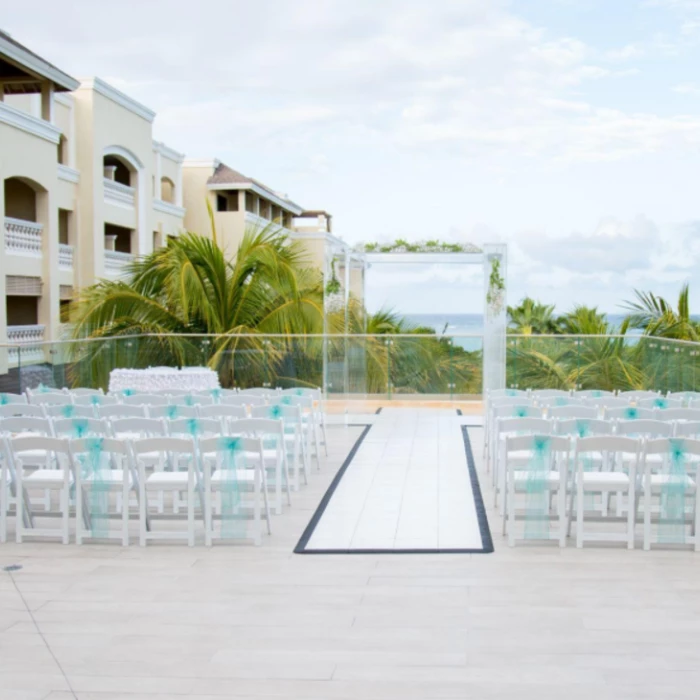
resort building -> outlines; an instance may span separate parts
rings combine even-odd
[[[182,155],[152,138],[154,112],[98,78],[80,81],[66,74],[0,31],[0,219],[0,294],[6,302],[0,305],[0,342],[22,345],[21,365],[48,362],[38,341],[59,339],[63,333],[61,308],[73,298],[75,290],[103,278],[116,278],[133,256],[148,253],[183,230]],[[0,372],[18,365],[17,352],[11,350],[0,357]]]
[[[244,175],[218,160],[186,160],[183,167],[183,181],[186,230],[202,234],[211,235],[211,210],[219,242],[230,254],[234,253],[246,230],[255,229],[261,230],[269,226],[304,244],[310,266],[322,269],[329,280],[333,273],[333,267],[341,285],[345,286],[345,261],[350,252],[349,245],[332,233],[332,215],[322,210],[307,210],[282,194],[257,180]],[[364,264],[351,262],[348,280],[350,291],[360,299],[364,298]]]

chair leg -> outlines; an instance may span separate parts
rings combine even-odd
[[[8,496],[7,467],[6,460],[3,458],[1,463],[0,472],[0,543],[5,543],[7,536],[7,522]]]
[[[514,547],[516,539],[515,534],[515,484],[511,474],[511,478],[507,478],[508,484],[508,495],[507,499],[508,521],[508,541],[509,547]],[[505,499],[506,501],[505,490],[504,493],[504,512],[506,509]]]
[[[69,544],[70,540],[70,533],[69,529],[70,523],[70,485],[65,485],[62,492],[62,502],[63,506],[62,515],[62,543],[65,545]]]
[[[290,488],[289,467],[287,457],[286,448],[283,440],[282,443],[281,452],[283,464],[283,469],[285,481],[287,498],[287,505],[291,505],[291,492]]]
[[[188,520],[187,524],[188,528],[188,546],[193,548],[195,543],[194,530],[194,519],[195,497],[195,491],[193,467],[194,466],[190,465],[189,472],[187,499],[187,516]]]
[[[559,524],[559,546],[562,548],[566,546],[566,537],[568,522],[568,517],[566,511],[566,478],[562,477],[560,480],[557,496]]]
[[[147,499],[147,495],[145,481],[145,471],[140,471],[139,488],[140,492],[139,503],[139,543],[142,548],[146,545],[146,523]]]
[[[129,522],[129,506],[130,496],[128,476],[128,470],[124,468],[123,473],[124,482],[122,494],[122,546],[127,547],[129,544],[129,532],[128,528]]]
[[[16,543],[22,543],[24,528],[24,504],[25,506],[24,490],[22,480],[22,465],[18,463],[16,471],[16,494],[15,498],[16,508],[16,516],[15,539]]]
[[[580,479],[577,488],[577,496],[576,500],[577,512],[577,531],[576,535],[577,541],[577,548],[582,548],[584,539],[583,534],[584,510],[584,491],[582,482]]]
[[[259,471],[256,467],[254,482],[254,518],[255,528],[254,540],[256,547],[261,545],[261,534],[262,529],[261,522],[261,513],[260,502],[261,490],[266,506],[267,504],[267,489],[265,485],[260,483],[263,481],[261,474],[264,470],[263,466]],[[267,514],[269,528],[269,511]]]
[[[694,552],[700,552],[700,510],[698,501],[700,496],[700,485],[696,484],[695,495],[694,520],[694,533],[693,537],[694,545]]]

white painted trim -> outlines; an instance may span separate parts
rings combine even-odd
[[[162,142],[153,141],[153,146],[154,152],[159,154],[163,157],[168,159],[178,164],[182,163],[185,158],[184,154],[176,151]]]
[[[144,165],[138,157],[138,156],[128,149],[122,146],[116,145],[112,145],[104,148],[103,151],[103,157],[111,155],[121,157],[131,164],[136,170],[140,170],[144,168]]]
[[[69,182],[74,183],[78,183],[80,179],[80,172],[77,170],[68,166],[62,164],[58,164],[57,169],[57,174],[59,179]]]
[[[57,127],[46,121],[33,116],[27,113],[12,107],[4,103],[0,103],[0,123],[4,123],[8,125],[57,145],[60,141],[61,131]]]
[[[4,55],[28,70],[51,81],[60,87],[68,91],[77,90],[80,84],[79,81],[64,73],[57,68],[49,64],[45,60],[21,47],[9,41],[0,35],[0,54]]]
[[[180,218],[184,218],[186,212],[185,208],[176,205],[159,199],[153,199],[153,206],[154,210]]]
[[[209,160],[203,159],[185,159],[183,162],[183,166],[186,168],[210,168],[214,171],[221,163],[218,159],[210,159]]]
[[[80,85],[80,89],[91,89],[129,111],[152,124],[156,113],[145,106],[109,84],[97,77],[93,77],[82,81]]]
[[[327,232],[314,232],[292,231],[289,237],[295,240],[322,240],[332,245],[340,247],[349,250],[349,244],[341,239]]]

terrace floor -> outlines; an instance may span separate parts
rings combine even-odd
[[[22,565],[17,573],[0,573],[0,700],[163,700],[167,698],[299,698],[305,700],[483,698],[555,699],[696,698],[700,683],[697,643],[700,633],[700,559],[690,552],[535,546],[508,548],[501,538],[487,477],[480,478],[495,545],[493,554],[395,554],[299,555],[292,552],[333,478],[364,428],[347,426],[340,415],[329,429],[329,458],[283,514],[272,519],[273,533],[260,547],[220,545],[210,549],[177,545],[121,548],[115,545],[8,544],[0,546],[0,566]],[[481,474],[481,429],[469,428],[477,470]],[[348,423],[360,423],[366,416],[350,416]],[[427,416],[438,410],[424,407]]]

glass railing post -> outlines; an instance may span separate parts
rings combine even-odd
[[[387,396],[388,400],[391,400],[392,393],[391,370],[391,346],[393,342],[392,340],[388,339],[385,342],[387,350]]]
[[[263,342],[263,387],[270,387],[269,374],[269,363],[268,350],[269,340],[265,339],[261,342]]]
[[[581,373],[581,339],[577,338],[576,340],[577,362],[577,368],[575,384],[574,389],[578,390],[582,388],[581,379],[580,381]]]
[[[454,339],[451,338],[447,340],[449,348],[449,389],[450,401],[454,400],[455,389],[454,358]]]

